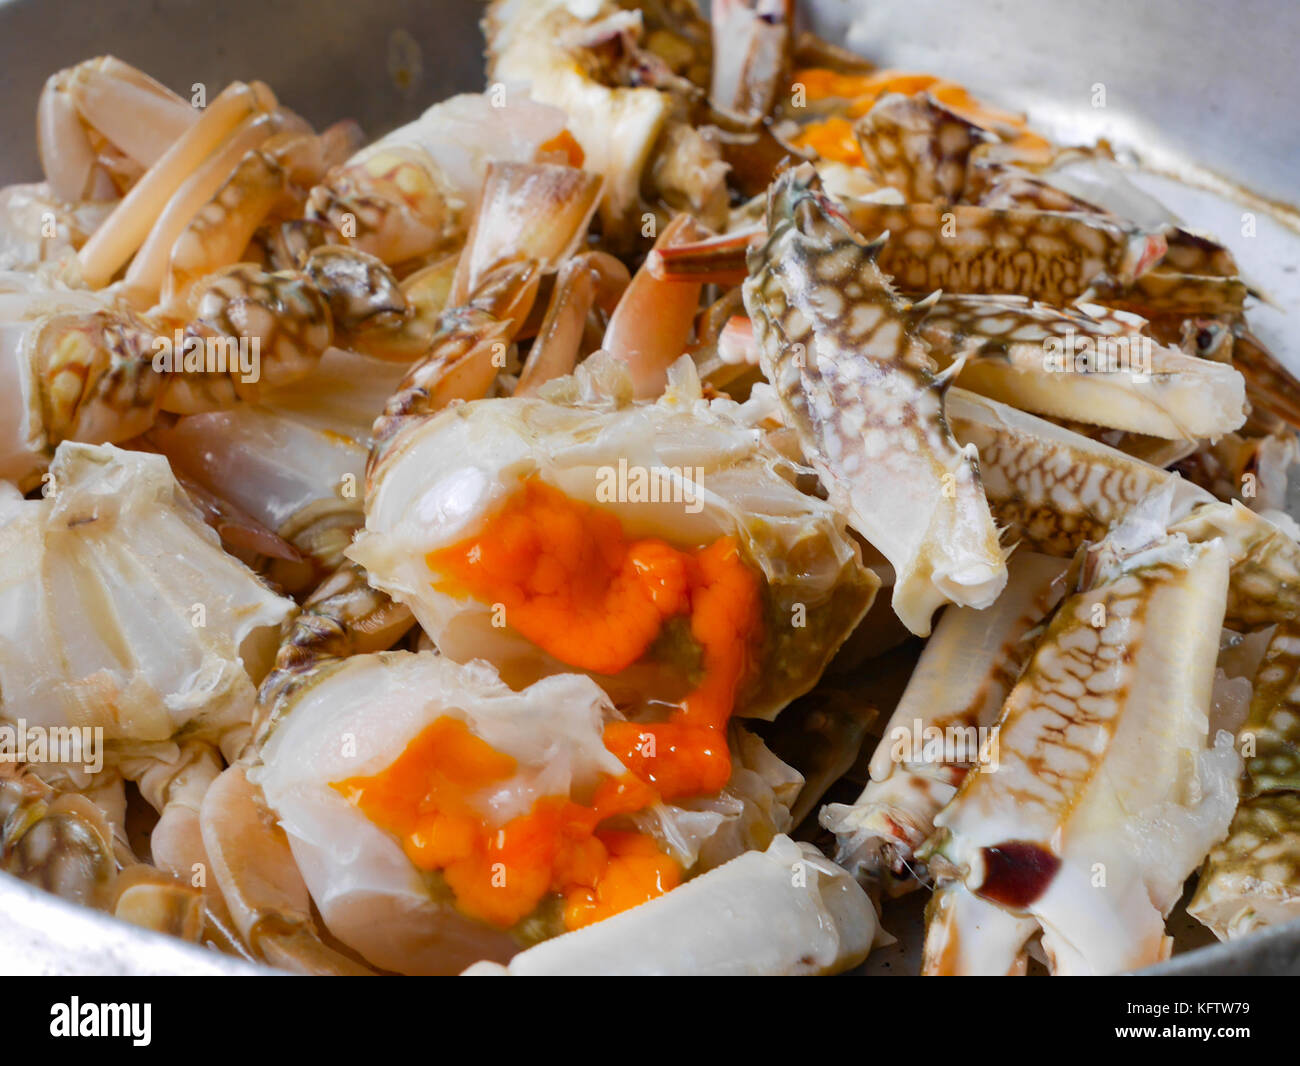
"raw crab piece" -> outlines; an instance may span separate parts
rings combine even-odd
[[[953,387],[947,394],[947,415],[957,439],[979,448],[984,488],[997,519],[1021,545],[1053,556],[1070,557],[1086,542],[1100,540],[1114,524],[1131,514],[1141,500],[1159,487],[1174,486],[1173,528],[1197,544],[1221,538],[1230,548],[1232,574],[1225,625],[1247,632],[1284,621],[1300,611],[1300,543],[1282,526],[1238,503],[1225,505],[1191,482],[1104,444],[995,401]]]
[[[1241,799],[1226,839],[1213,848],[1201,873],[1196,892],[1188,907],[1188,913],[1214,932],[1220,940],[1236,940],[1262,928],[1291,921],[1300,911],[1300,793],[1284,790]]]
[[[1294,918],[1300,899],[1300,736],[1300,630],[1293,619],[1277,625],[1255,675],[1250,711],[1238,735],[1247,761],[1241,801],[1226,839],[1211,852],[1187,912],[1209,927],[1220,940],[1236,939],[1260,928]]]
[[[762,118],[770,113],[788,67],[793,32],[794,0],[718,0],[711,8],[714,59],[709,99],[714,108],[752,118]]]
[[[1137,317],[1114,312],[1094,317],[1090,308],[1061,309],[1015,297],[957,295],[942,297],[929,311],[920,330],[941,366],[964,360],[956,381],[965,388],[1047,417],[1074,419],[1168,439],[1217,437],[1241,426],[1246,418],[1245,383],[1231,366],[1190,356],[1155,342],[1145,331],[1145,323]]]
[[[749,852],[647,904],[583,929],[555,938],[519,954],[506,966],[484,961],[465,971],[466,976],[667,975],[769,976],[837,973],[852,968],[866,957],[876,933],[875,913],[867,896],[848,875],[809,844],[799,844],[781,835],[763,852]]]
[[[1300,458],[1300,444],[1294,432],[1285,430],[1258,435],[1244,427],[1242,433],[1227,433],[1215,441],[1202,441],[1194,452],[1179,459],[1173,468],[1223,501],[1238,500],[1254,511],[1285,511],[1289,470]]]
[[[161,871],[136,863],[103,809],[86,794],[52,788],[28,768],[0,764],[0,871],[43,888],[65,900],[106,911],[139,926],[197,941],[201,927],[201,892]]]
[[[68,206],[57,200],[47,183],[11,185],[0,189],[0,271],[34,272],[48,262],[60,267],[69,260],[112,209],[113,202],[89,202]]]
[[[1010,539],[1036,551],[1062,557],[1070,557],[1086,541],[1099,541],[1116,521],[1124,517],[1154,489],[1170,481],[1174,475],[1113,448],[1002,403],[954,387],[946,394],[946,415],[957,440],[979,450],[983,487],[998,523],[1006,528]],[[1188,484],[1188,492],[1200,492]]]
[[[138,752],[141,745],[169,741],[180,735],[237,748],[247,731],[255,698],[255,683],[274,644],[275,628],[295,609],[293,603],[270,592],[247,568],[220,550],[217,539],[176,484],[162,456],[64,442],[54,456],[45,499],[6,499],[2,508],[0,567],[0,686],[3,716],[46,727],[74,725],[102,728],[109,751]]]
[[[336,239],[395,265],[418,260],[442,249],[461,245],[477,209],[489,163],[539,162],[564,132],[565,114],[515,89],[499,100],[484,94],[459,94],[430,107],[418,119],[397,129],[359,151],[332,171],[311,191],[305,217],[325,224]]]
[[[379,968],[408,973],[454,973],[480,958],[506,961],[523,947],[661,894],[683,877],[767,844],[789,826],[788,800],[802,782],[751,737],[739,744],[732,780],[716,796],[677,806],[637,787],[604,742],[602,730],[620,717],[598,686],[579,675],[555,675],[513,692],[482,662],[461,666],[436,653],[357,655],[323,668],[287,698],[248,775],[284,832],[314,902],[331,933]],[[570,840],[588,842],[566,860],[546,858],[547,825],[562,817]],[[412,773],[419,781],[442,780],[421,802],[410,790]],[[216,834],[221,802],[209,798],[202,812]],[[237,893],[257,888],[246,875],[231,878]],[[450,771],[437,764],[448,750],[457,753]]]
[[[404,367],[333,348],[326,351],[316,372],[300,383],[269,391],[259,403],[183,417],[172,424],[155,424],[147,441],[167,456],[175,470],[184,472],[220,500],[234,505],[293,546],[308,561],[316,577],[337,567],[354,531],[362,524],[365,474],[371,424],[404,373]],[[281,585],[296,584],[288,566],[272,570]]]
[[[1048,616],[1061,595],[1065,561],[1020,550],[1010,558],[1008,587],[993,605],[983,610],[953,606],[943,612],[870,762],[871,781],[853,805],[831,804],[820,811],[819,822],[838,837],[837,861],[861,879],[884,880],[895,890],[916,887],[912,869],[916,850],[933,833],[935,816],[951,799],[969,772],[996,772],[997,739],[990,731],[1000,716],[1004,702],[1033,648],[1030,632]]]
[[[429,338],[420,359],[412,365],[372,426],[372,446],[367,468],[368,486],[386,453],[409,427],[416,426],[455,400],[474,400],[490,394],[507,362],[511,344],[528,324],[542,281],[571,261],[597,207],[599,179],[575,168],[552,165],[489,164],[484,194],[467,246],[459,258],[444,310],[430,318]],[[544,365],[524,374],[528,392],[576,361],[578,336],[570,330],[563,350],[553,332],[543,338]],[[499,219],[485,217],[496,204],[514,199],[513,216],[531,221],[525,240],[511,239]],[[548,328],[566,311],[565,301],[578,298],[571,285],[555,285],[541,327]]]
[[[604,523],[613,521],[630,544],[660,538],[669,552],[733,540],[745,573],[757,578],[762,635],[751,662],[761,665],[738,690],[737,713],[769,718],[810,686],[871,603],[878,581],[862,564],[858,550],[833,507],[797,489],[798,468],[766,444],[747,410],[726,399],[705,402],[689,359],[678,362],[666,393],[655,403],[632,402],[630,378],[617,362],[605,359],[584,363],[573,377],[553,383],[540,396],[476,401],[417,423],[396,441],[373,472],[366,500],[367,527],[347,554],[366,568],[372,583],[409,606],[441,652],[458,661],[487,658],[513,686],[577,665],[543,630],[524,635],[511,620],[514,609],[459,587],[434,565],[439,555],[486,528],[510,503],[523,508],[529,492],[564,494],[554,508],[576,508],[571,550],[546,542],[561,576],[569,567],[567,551],[587,551],[580,536],[612,537]],[[591,666],[621,706],[681,696],[682,671],[664,653],[687,637],[663,638],[660,654],[634,655],[637,643],[680,616],[674,611],[646,630],[644,617],[628,636],[630,661]],[[623,584],[592,564],[588,595],[617,603]],[[592,637],[592,648],[608,642]]]
[[[229,138],[237,135],[243,124],[273,113],[278,106],[274,96],[264,84],[233,83],[214,99],[193,124],[178,136],[129,190],[108,218],[95,232],[78,253],[81,275],[87,285],[95,289],[104,286],[143,244],[168,203],[206,159]]]
[[[142,316],[125,307],[114,291],[71,290],[22,274],[0,275],[0,372],[14,385],[0,393],[0,473],[26,486],[42,471],[54,446],[64,439],[118,443],[147,432],[162,410],[184,415],[211,411],[263,398],[268,391],[308,376],[333,344],[385,360],[407,362],[430,350],[447,288],[439,280],[450,264],[435,264],[400,283],[381,262],[356,249],[324,245],[308,252],[302,269],[267,271],[250,263],[235,264],[201,280],[182,304]]]
[[[768,243],[751,254],[751,277],[744,285],[744,298],[760,350],[763,370],[779,396],[787,424],[796,431],[808,460],[817,470],[833,502],[896,569],[893,609],[913,633],[928,634],[933,610],[947,601],[983,608],[993,602],[1006,582],[1004,554],[981,486],[977,451],[957,445],[943,416],[944,386],[914,328],[921,311],[900,299],[876,263],[880,242],[868,245],[844,223],[841,211],[822,195],[811,166],[784,173],[769,193]]]
[[[925,973],[1007,973],[1015,967],[1036,924],[1052,970],[1059,974],[1115,973],[1158,962],[1170,952],[1163,924],[1187,877],[1226,830],[1234,809],[1240,761],[1226,732],[1209,748],[1210,699],[1228,586],[1230,552],[1220,540],[1196,544],[1166,529],[1173,493],[1166,489],[1084,555],[1079,589],[1062,602],[1005,705],[1000,720],[998,772],[968,775],[954,799],[935,819],[937,832],[922,852],[940,883],[930,907],[924,961]]]
[[[907,203],[951,204],[961,199],[967,183],[967,171],[972,151],[979,145],[997,140],[992,134],[939,103],[929,93],[912,96],[890,93],[881,97],[855,125],[854,132],[866,164],[877,183],[899,190]]]
[[[674,94],[694,88],[682,79],[674,79],[654,56],[642,50],[643,21],[640,11],[628,10],[609,0],[495,0],[488,8],[484,23],[487,41],[488,77],[497,83],[525,82],[533,98],[556,107],[567,115],[569,129],[581,148],[585,167],[604,178],[600,215],[605,238],[620,246],[632,243],[642,224],[640,184],[655,147],[675,110]],[[667,82],[673,91],[665,91],[654,84]]]
[[[1247,285],[1237,277],[1182,274],[1162,266],[1126,280],[1120,276],[1097,276],[1092,279],[1090,299],[1151,318],[1161,314],[1200,315],[1240,314],[1249,293]]]
[[[905,292],[926,293],[940,288],[947,294],[1012,294],[1061,306],[1078,299],[1102,278],[1126,286],[1142,276],[1164,253],[1166,244],[1163,234],[1146,231],[1123,222],[1063,213],[989,209],[962,205],[911,204],[895,206],[856,202],[846,206],[845,214],[854,228],[871,238],[889,233],[878,259],[879,266]]]
[[[199,120],[199,111],[144,73],[112,56],[103,56],[56,73],[47,80],[38,103],[37,124],[38,149],[48,182],[59,201],[73,204],[92,199],[115,199],[144,169],[156,162],[173,143]]]

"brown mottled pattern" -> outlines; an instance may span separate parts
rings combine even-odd
[[[1239,271],[1234,256],[1227,248],[1210,238],[1176,227],[1171,227],[1166,235],[1168,249],[1161,263],[1161,268],[1176,273],[1191,275],[1204,275],[1231,278],[1237,277]]]
[[[987,356],[1004,352],[1013,344],[1040,345],[1049,338],[1116,338],[1140,333],[1140,323],[1131,318],[1120,318],[1116,314],[1093,316],[1073,308],[1061,308],[1013,296],[959,295],[944,294],[926,315],[921,328],[922,335],[934,346],[953,352],[960,350],[969,354]]]
[[[1133,649],[1141,644],[1146,621],[1145,606],[1157,586],[1182,576],[1180,569],[1164,565],[1154,565],[1121,576],[1110,585],[1068,599],[1052,620],[1003,711],[998,772],[993,788],[1006,788],[1021,811],[1036,809],[1038,815],[1058,824],[1074,807],[1104,763],[1100,756],[1110,744],[1134,677]],[[1092,610],[1104,604],[1106,625],[1094,626]]]
[[[415,623],[411,611],[369,584],[364,567],[346,560],[310,596],[299,613],[285,623],[274,667],[260,685],[254,727],[255,744],[259,747],[283,711],[290,697],[314,676],[319,667],[352,655],[387,650]]]
[[[310,372],[334,338],[329,307],[314,281],[299,271],[266,272],[251,264],[235,264],[201,283],[194,293],[195,316],[185,327],[186,336],[214,340],[246,338],[257,346],[260,376],[256,382],[241,382],[239,371],[173,373],[164,406],[189,412],[219,408],[241,399],[253,399],[264,389],[294,381]]]
[[[921,292],[1016,294],[1058,305],[1068,304],[1101,278],[1112,278],[1121,286],[1131,282],[1147,235],[1107,220],[1062,213],[1018,210],[997,210],[964,205],[946,207],[924,204],[896,206],[860,203],[853,204],[848,215],[854,227],[871,239],[888,230],[890,238],[879,255],[879,265],[904,291]]]
[[[1254,736],[1255,754],[1246,760],[1247,780],[1243,793],[1250,796],[1278,790],[1300,791],[1300,622],[1290,620],[1280,623],[1271,640],[1256,674],[1249,716],[1241,731],[1241,737]]]
[[[769,194],[769,243],[751,254],[751,276],[743,291],[765,373],[776,391],[811,463],[818,468],[832,496],[842,499],[854,525],[890,558],[899,574],[894,607],[905,615],[900,603],[947,569],[982,567],[991,576],[1006,573],[974,460],[959,450],[944,418],[941,392],[924,344],[914,334],[915,311],[896,294],[874,260],[879,246],[864,244],[821,195],[810,166],[783,174]],[[928,632],[928,610],[925,619],[903,618],[917,632]],[[910,498],[918,500],[911,513],[898,514],[897,504]]]
[[[0,764],[0,870],[69,900],[88,905],[103,904],[105,892],[119,868],[101,815],[84,797],[70,795],[62,800],[55,790],[28,771]]]
[[[163,380],[153,370],[155,332],[142,320],[121,311],[99,311],[91,313],[53,316],[41,326],[32,343],[32,364],[38,385],[47,444],[51,449],[63,440],[121,441],[146,431],[153,422],[161,399]]]
[[[1171,530],[1185,533],[1191,542],[1198,543],[1222,537],[1228,545],[1233,560],[1224,626],[1242,630],[1254,630],[1300,617],[1300,545],[1282,530],[1240,504],[1230,506],[1214,502],[1200,507],[1170,526]]]
[[[1195,897],[1187,910],[1211,927],[1221,937],[1241,935],[1270,922],[1300,915],[1300,796],[1292,791],[1246,798],[1238,807],[1226,839],[1211,851],[1201,874]]]
[[[979,450],[985,492],[998,522],[1007,527],[1008,537],[1040,552],[1068,557],[1086,541],[1100,540],[1114,522],[1127,514],[1137,502],[1170,478],[1166,472],[1109,450],[1069,449],[1056,440],[1038,436],[1017,427],[988,420],[975,421],[950,411],[950,420],[959,441],[975,444]]]
[[[910,97],[891,92],[880,98],[855,126],[854,131],[866,163],[877,181],[900,191],[909,203],[951,204],[960,198],[966,183],[967,165],[972,149],[990,139],[991,135],[937,102],[928,93]]]

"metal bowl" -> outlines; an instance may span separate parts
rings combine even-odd
[[[1292,206],[1300,154],[1300,127],[1290,114],[1300,97],[1300,6],[1284,0],[1248,0],[1230,5],[1201,0],[1042,0],[1014,5],[997,0],[803,0],[809,26],[883,64],[942,74],[969,85],[991,101],[1027,110],[1035,126],[1068,143],[1109,142],[1120,158],[1155,170],[1141,179],[1190,222],[1226,238],[1245,270],[1280,305],[1256,318],[1256,327],[1300,370],[1299,331],[1283,327],[1300,316],[1300,224]],[[48,74],[93,55],[111,53],[142,68],[185,95],[201,82],[210,94],[234,79],[267,81],[285,103],[318,125],[351,116],[372,136],[414,117],[438,98],[482,87],[480,4],[474,0],[156,0],[0,0],[0,184],[39,178],[33,122],[37,96]],[[133,927],[60,900],[0,873],[0,973],[29,974],[257,974],[271,971]],[[1146,972],[1154,974],[1300,974],[1300,921],[1237,942],[1192,949]],[[1234,239],[1246,211],[1257,217],[1256,240]]]

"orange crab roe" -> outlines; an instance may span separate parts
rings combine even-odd
[[[794,71],[790,86],[802,85],[808,102],[842,98],[846,103],[842,114],[806,124],[790,142],[795,147],[813,151],[823,158],[858,167],[865,166],[865,160],[853,131],[853,122],[871,109],[880,97],[888,93],[898,93],[910,96],[927,91],[940,103],[973,123],[986,129],[1004,128],[1019,131],[1011,143],[1030,160],[1040,158],[1050,147],[1044,138],[1027,130],[1023,116],[984,105],[960,85],[931,75],[885,70],[864,74],[844,74],[823,68],[806,68]]]
[[[634,778],[605,778],[587,806],[556,795],[540,798],[531,810],[497,827],[489,826],[474,802],[493,785],[508,780],[516,772],[516,761],[473,734],[462,720],[444,715],[417,735],[393,764],[374,776],[349,778],[332,786],[376,824],[398,836],[411,863],[424,870],[441,870],[462,913],[500,927],[510,927],[534,911],[549,892],[563,896],[565,928],[575,929],[656,897],[679,884],[681,871],[673,859],[659,850],[653,840],[636,833],[597,830],[602,820],[644,808],[655,800],[654,792]]]
[[[725,730],[760,633],[760,586],[729,536],[689,553],[657,539],[628,540],[617,517],[572,499],[538,479],[530,479],[478,533],[426,557],[429,566],[481,601],[504,604],[509,625],[561,661],[595,673],[616,674],[644,656],[669,618],[685,615],[701,654],[702,678],[665,723],[609,722],[603,740],[631,773],[603,778],[588,805],[560,796],[545,797],[502,826],[490,826],[474,803],[491,786],[515,775],[516,760],[492,748],[457,718],[441,717],[415,738],[392,766],[373,776],[350,779],[333,785],[375,823],[398,836],[411,862],[425,870],[441,870],[463,913],[505,928],[530,915],[550,892],[564,900],[564,926],[573,930],[652,899],[680,883],[681,869],[648,835],[599,827],[610,818],[644,809],[662,799],[717,792],[728,782],[731,765]]]
[[[656,539],[628,540],[616,516],[576,500],[536,478],[530,479],[480,531],[457,544],[428,554],[427,564],[481,601],[503,604],[508,625],[564,663],[597,673],[615,675],[642,657],[670,617],[689,614],[691,636],[701,650],[703,679],[666,723],[612,722],[605,731],[606,746],[665,799],[720,790],[730,775],[730,759],[724,732],[760,630],[759,585],[730,536],[690,553]]]

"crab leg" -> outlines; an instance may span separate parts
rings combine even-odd
[[[228,139],[184,181],[159,216],[125,274],[126,289],[143,304],[155,302],[161,290],[171,249],[194,217],[212,198],[247,154],[264,143],[275,132],[276,115],[262,114],[245,120]]]
[[[880,269],[894,277],[896,286],[908,292],[984,293],[1020,295],[1062,306],[1079,297],[1100,277],[1128,286],[1165,253],[1164,235],[1140,230],[1120,222],[1063,213],[989,209],[962,205],[942,206],[928,204],[884,205],[859,201],[849,204],[846,213],[853,227],[870,238],[887,232],[889,236],[879,258]]]
[[[1249,716],[1240,733],[1240,740],[1254,744],[1254,754],[1247,753],[1242,799],[1227,838],[1211,852],[1187,912],[1211,929],[1220,940],[1236,939],[1262,927],[1286,921],[1300,913],[1300,711],[1300,626],[1293,621],[1278,625],[1257,672]]]
[[[947,394],[946,413],[956,439],[979,450],[983,487],[998,522],[1007,528],[1009,537],[1034,550],[1062,557],[1070,557],[1084,542],[1100,540],[1114,522],[1123,517],[1151,491],[1172,479],[1173,475],[1098,442],[1004,404],[954,387]],[[1200,492],[1189,485],[1188,492]]]
[[[199,113],[182,99],[139,70],[109,55],[84,62],[49,78],[38,101],[37,126],[38,149],[45,175],[58,199],[73,204],[96,194],[96,166],[102,166],[87,131],[87,126],[135,163],[148,168],[199,118]]]
[[[652,400],[663,392],[668,369],[686,349],[699,304],[701,286],[695,282],[679,283],[659,280],[650,266],[645,264],[635,275],[620,300],[608,324],[602,346],[629,366],[632,372],[635,396]],[[661,233],[654,248],[660,251],[686,240],[696,239],[708,233],[687,214],[676,217]]]
[[[1163,234],[1139,230],[1118,220],[1060,212],[992,209],[967,205],[906,204],[892,205],[846,200],[841,213],[849,226],[870,238],[886,237],[876,256],[877,265],[903,292],[925,294],[941,288],[947,294],[1008,294],[1059,305],[1066,305],[1094,290],[1124,295],[1165,252],[1166,242]],[[739,280],[739,252],[758,237],[754,231],[742,231],[698,245],[680,247],[662,255],[653,267],[661,276],[674,280],[704,280],[734,283]],[[1216,290],[1241,284],[1233,279],[1202,279],[1213,283]]]
[[[920,331],[942,365],[966,359],[956,381],[964,387],[1029,411],[1052,417],[1074,419],[1168,439],[1214,438],[1239,427],[1246,419],[1245,385],[1233,367],[1186,355],[1146,337],[1142,320],[1116,313],[1097,319],[1081,310],[1061,310],[1015,297],[945,296],[929,311]]]
[[[1063,560],[1021,551],[1010,559],[1007,589],[990,608],[950,607],[942,614],[870,762],[871,780],[854,805],[836,804],[822,808],[819,821],[838,836],[837,862],[860,878],[887,879],[903,890],[917,885],[909,873],[915,851],[933,831],[935,815],[952,797],[973,766],[979,771],[991,753],[983,751],[980,739],[997,720],[1005,699],[1034,646],[1027,636],[1053,608],[1062,591],[1058,580],[1066,568]]]
[[[984,608],[996,598],[1006,581],[1004,554],[980,483],[977,453],[956,443],[943,416],[943,382],[934,375],[924,344],[914,336],[914,309],[898,297],[874,261],[878,245],[867,245],[845,225],[839,212],[819,191],[812,167],[805,165],[780,177],[769,195],[769,243],[754,255],[743,295],[759,342],[764,372],[776,389],[788,424],[798,433],[804,451],[851,524],[887,557],[897,573],[892,606],[912,632],[928,634],[932,612],[945,601]]]
[[[103,287],[142,244],[157,218],[158,204],[165,204],[209,154],[214,150],[248,117],[275,110],[276,99],[266,86],[258,82],[251,85],[235,83],[225,89],[203,113],[199,120],[177,139],[121,201],[110,217],[99,227],[78,253],[83,279],[91,288]]]
[[[1208,750],[1208,710],[1228,585],[1229,551],[1221,542],[1194,544],[1162,527],[1173,494],[1164,493],[1088,553],[1082,566],[1082,588],[1063,602],[1002,711],[997,773],[969,775],[951,803],[936,817],[937,833],[922,852],[946,890],[932,902],[924,966],[926,973],[1006,972],[1032,928],[1026,923],[981,923],[962,902],[966,894],[1039,924],[1053,973],[1114,973],[1157,962],[1170,952],[1163,919],[1182,891],[1183,881],[1225,831],[1235,806],[1239,758],[1228,743]]]

